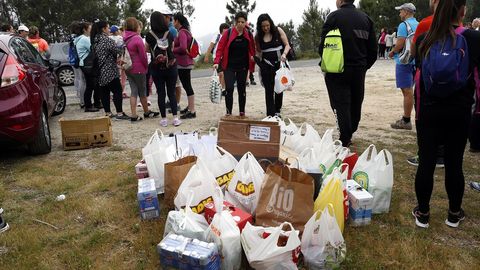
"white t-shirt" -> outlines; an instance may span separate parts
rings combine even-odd
[[[217,34],[212,37],[211,43],[215,44],[213,51],[213,59],[215,59],[216,52],[219,41],[221,39],[222,35],[223,34]]]
[[[394,36],[393,34],[387,34],[386,37],[386,47],[391,47],[393,46],[393,42]]]
[[[112,36],[108,36],[115,41],[115,45],[118,47],[122,47],[124,43],[123,38],[122,36],[116,36],[110,35]]]

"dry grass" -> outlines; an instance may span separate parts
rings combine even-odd
[[[6,210],[6,218],[13,228],[0,236],[0,269],[154,269],[159,267],[159,261],[154,247],[161,240],[166,212],[160,220],[143,222],[139,219],[136,198],[136,182],[132,165],[141,157],[139,152],[116,147],[72,152],[54,152],[47,156],[29,157],[20,153],[6,153],[0,165],[2,176],[0,187],[0,203]],[[443,187],[443,169],[437,170],[434,195],[432,201],[432,215],[431,226],[427,231],[415,228],[410,212],[415,203],[413,190],[414,168],[403,162],[408,155],[415,152],[415,145],[409,141],[397,145],[392,151],[395,158],[395,182],[391,213],[374,217],[371,226],[357,228],[347,227],[345,234],[348,251],[347,261],[342,266],[347,269],[475,269],[480,261],[480,211],[478,205],[480,195],[466,188],[464,204],[468,217],[459,229],[453,230],[443,224],[447,208],[447,197]],[[478,168],[478,156],[466,154],[465,173],[467,180],[480,179]],[[32,220],[38,219],[57,226],[58,230]],[[66,200],[61,202],[54,201],[58,194],[66,194]],[[365,149],[367,142],[359,142],[358,149]]]

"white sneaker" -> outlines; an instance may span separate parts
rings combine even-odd
[[[175,127],[176,127],[182,124],[182,121],[180,119],[176,118],[175,118],[172,123]]]
[[[168,120],[164,118],[165,119],[161,119],[160,122],[160,126],[165,127],[169,126],[168,125]]]

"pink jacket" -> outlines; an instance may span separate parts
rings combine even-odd
[[[177,61],[177,65],[184,67],[187,67],[195,64],[192,58],[187,54],[187,50],[189,45],[192,41],[192,37],[190,32],[183,28],[181,28],[178,32],[178,34],[176,38],[175,37],[173,52]]]
[[[132,68],[128,72],[132,74],[146,74],[148,67],[147,55],[145,50],[145,46],[143,40],[136,32],[130,31],[125,31],[124,38],[123,36],[124,41],[127,46],[128,51],[132,60]]]

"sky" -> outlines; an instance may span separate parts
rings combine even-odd
[[[193,36],[200,37],[207,35],[217,33],[219,25],[224,22],[225,17],[228,13],[226,9],[227,0],[193,0],[195,11],[189,20],[191,25]],[[275,24],[288,22],[291,19],[296,26],[301,25],[303,11],[308,8],[309,0],[256,0],[256,8],[252,14],[249,14],[249,21],[255,24],[258,17],[261,13],[268,13],[272,18]],[[160,10],[167,7],[163,0],[145,0],[143,8],[148,9]],[[319,8],[329,8],[332,10],[336,10],[335,0],[318,0]],[[253,4],[253,0],[249,1]]]

